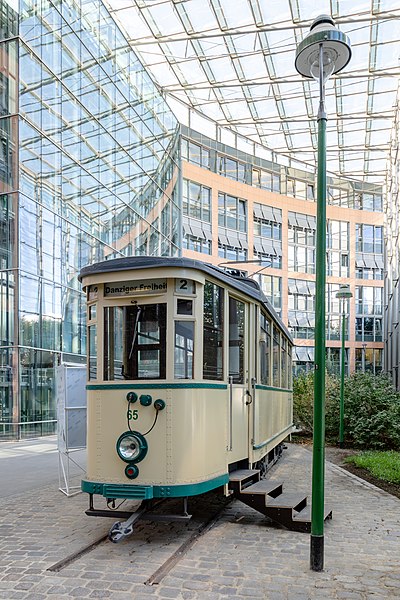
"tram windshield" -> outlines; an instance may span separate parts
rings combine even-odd
[[[166,304],[148,304],[146,305],[120,306],[105,307],[104,312],[104,380],[120,380],[161,379],[166,377]]]

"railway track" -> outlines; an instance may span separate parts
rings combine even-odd
[[[223,498],[223,501],[204,519],[200,523],[180,545],[148,579],[143,583],[150,586],[159,584],[162,580],[188,552],[202,536],[206,534],[215,526],[224,510],[232,501],[233,497]],[[107,533],[75,552],[69,555],[47,568],[48,572],[57,573],[74,563],[103,544],[110,543],[109,538],[109,534]]]

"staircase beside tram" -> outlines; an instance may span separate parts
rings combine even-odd
[[[230,473],[229,488],[235,497],[247,505],[263,514],[275,522],[290,530],[309,533],[311,529],[311,507],[307,503],[307,496],[298,493],[284,492],[283,483],[261,478],[260,470],[237,470]],[[332,518],[332,511],[325,508],[325,520]]]

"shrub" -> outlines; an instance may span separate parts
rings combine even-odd
[[[375,375],[368,373],[357,372],[345,378],[344,397],[344,428],[345,442],[359,448],[400,448],[400,393],[395,390],[390,379],[385,374]],[[306,432],[311,433],[313,420],[314,372],[298,375],[294,381],[294,423]],[[339,428],[340,380],[337,376],[326,374],[326,401],[325,405],[326,419],[326,436],[328,440],[337,440]]]
[[[312,433],[313,429],[313,414],[314,392],[314,372],[310,371],[307,373],[303,373],[294,378],[293,387],[294,417],[294,424],[306,433]],[[325,382],[325,404],[327,433],[335,428],[337,419],[337,427],[339,427],[339,415],[336,414],[339,406],[340,388],[340,380],[334,375],[326,373]]]
[[[389,377],[383,374],[376,376],[370,373],[355,373],[345,380],[345,387],[344,396],[345,402],[344,419],[346,436],[352,440],[355,446],[369,448],[400,448],[400,394],[395,389]]]

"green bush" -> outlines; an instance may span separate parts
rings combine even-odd
[[[294,378],[293,385],[294,417],[294,421],[295,425],[306,433],[311,434],[313,429],[313,414],[314,392],[314,372],[310,371],[307,373],[303,373]],[[325,384],[325,399],[326,421],[327,431],[335,428],[336,410],[339,406],[340,388],[340,381],[336,376],[326,373]],[[339,416],[337,416],[337,427],[339,427]]]
[[[369,373],[356,372],[345,378],[344,397],[344,431],[346,444],[362,448],[380,449],[387,448],[400,448],[400,393],[395,390],[390,380],[385,374],[373,375]],[[308,434],[312,432],[314,372],[298,375],[294,380],[294,423]],[[339,428],[340,380],[337,376],[326,373],[326,400],[325,404],[326,420],[326,438],[331,441],[337,441]]]

